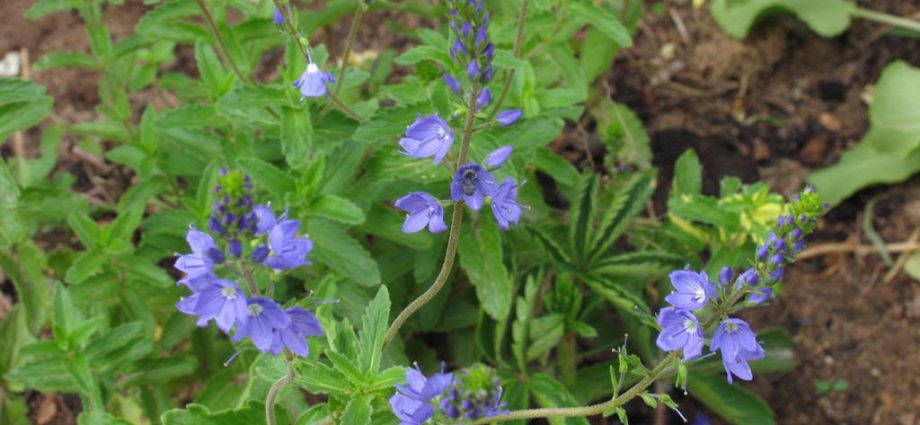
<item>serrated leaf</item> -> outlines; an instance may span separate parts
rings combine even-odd
[[[613,277],[636,276],[648,276],[662,273],[682,267],[686,262],[684,257],[674,254],[650,251],[639,251],[605,257],[595,260],[591,265],[590,273],[600,276]]]
[[[362,245],[350,236],[342,226],[325,220],[311,220],[308,225],[309,237],[315,241],[315,247],[310,255],[312,259],[328,266],[344,274],[363,286],[374,286],[380,284],[381,280],[380,270],[376,262]]]
[[[282,113],[281,134],[281,142],[282,152],[288,165],[295,169],[299,169],[303,167],[309,159],[309,153],[312,148],[313,142],[313,129],[310,114],[308,109],[298,110],[291,108],[284,108]]]
[[[258,186],[260,185],[265,187],[275,195],[280,197],[287,193],[296,191],[296,182],[286,173],[277,167],[258,158],[250,157],[248,158],[241,158],[237,160],[238,166],[252,178],[254,185]]]
[[[632,46],[632,40],[629,32],[616,16],[602,6],[598,6],[592,2],[573,2],[569,7],[569,12],[575,16],[586,21],[609,37],[621,47],[628,47]]]
[[[577,261],[581,264],[585,264],[590,248],[589,243],[594,225],[596,204],[598,199],[598,188],[600,180],[597,175],[589,173],[581,176],[576,187],[577,198],[573,199],[569,227],[569,241],[571,249],[576,255]]]
[[[476,287],[476,293],[484,310],[497,321],[504,320],[510,311],[512,296],[512,279],[502,260],[503,256],[501,240],[502,236],[498,227],[493,220],[485,220],[479,223],[478,229],[471,229],[461,232],[458,248],[460,263],[472,282]]]
[[[311,203],[309,210],[309,214],[318,216],[337,221],[346,224],[356,225],[361,224],[365,221],[365,216],[363,210],[348,199],[336,195],[328,194],[324,194]]]
[[[366,375],[372,375],[378,373],[383,352],[384,337],[389,323],[390,298],[386,285],[381,285],[375,297],[367,307],[362,318],[362,328],[358,335],[358,342],[359,363],[363,368]]]
[[[103,265],[109,261],[109,257],[104,254],[94,251],[86,251],[81,254],[73,263],[65,275],[65,281],[74,284],[79,284],[100,272]]]
[[[302,362],[302,373],[295,378],[295,383],[301,385],[308,391],[314,393],[327,394],[341,396],[351,394],[353,388],[349,381],[342,373],[327,365],[316,362]]]
[[[163,425],[258,425],[265,424],[264,404],[259,401],[250,400],[242,407],[236,409],[217,412],[212,412],[205,406],[198,404],[188,404],[185,409],[173,409],[164,413],[161,418]],[[285,423],[279,419],[279,423]]]
[[[342,415],[339,420],[344,424],[367,425],[371,423],[371,415],[373,411],[371,404],[371,400],[375,397],[371,394],[355,394],[348,402]]]
[[[702,166],[695,151],[691,149],[687,149],[675,162],[673,184],[669,197],[675,197],[685,195],[697,195],[701,193],[702,189]]]
[[[561,233],[561,237],[557,238],[550,229],[540,226],[534,225],[530,225],[525,227],[532,238],[547,257],[552,262],[556,265],[560,272],[571,272],[576,269],[567,251],[562,248],[563,245],[558,239],[564,239],[566,230],[562,229],[556,233]]]
[[[82,316],[73,304],[69,293],[62,283],[57,282],[54,284],[52,296],[53,301],[52,318],[53,322],[52,331],[56,341],[62,349],[77,348],[71,346],[69,341],[74,330],[82,321]]]

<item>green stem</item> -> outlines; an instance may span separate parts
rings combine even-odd
[[[221,34],[204,0],[196,0],[199,7],[202,11],[206,19],[208,26],[218,43],[220,51],[225,63],[229,65],[241,82],[247,83],[248,80],[242,73],[231,57],[229,51]]]
[[[346,105],[338,98],[338,96],[331,91],[328,91],[327,93],[330,100],[332,104],[333,104],[345,114],[359,122],[363,121],[364,119],[362,116]]]
[[[920,22],[907,18],[891,15],[876,11],[866,9],[858,7],[854,7],[851,11],[851,16],[892,26],[920,33]]]
[[[366,9],[365,3],[361,0],[358,0],[359,5],[358,6],[353,19],[346,44],[345,52],[342,57],[342,63],[336,83],[336,85],[333,91],[335,95],[338,95],[342,87],[347,67],[348,60],[353,49],[354,42],[362,19]]]
[[[559,366],[563,383],[566,387],[570,388],[574,387],[576,380],[577,367],[576,344],[576,336],[574,332],[569,332],[564,337],[557,351]]]
[[[422,294],[408,305],[395,319],[387,331],[384,341],[384,348],[388,345],[396,335],[401,327],[408,319],[412,315],[432,299],[445,285],[452,269],[457,250],[462,222],[463,208],[463,202],[461,201],[455,204],[452,216],[444,262],[433,284]],[[475,118],[475,111],[478,94],[478,88],[474,88],[469,100],[465,125],[460,153],[457,159],[457,168],[465,162],[470,144]]]
[[[265,404],[265,413],[267,425],[276,425],[276,421],[274,407],[276,399],[281,390],[294,379],[294,368],[292,362],[292,355],[289,351],[285,350],[284,354],[288,365],[288,373],[273,383],[269,390]]]
[[[487,118],[486,123],[490,122],[500,110],[510,90],[510,88],[514,78],[516,69],[512,68],[506,72],[506,78],[505,83],[492,111]],[[523,30],[526,19],[526,14],[529,4],[529,0],[523,0],[518,21],[515,41],[513,49],[513,54],[515,58],[519,58],[520,54],[523,36]]]

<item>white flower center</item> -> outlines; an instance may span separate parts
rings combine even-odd
[[[725,325],[725,331],[729,333],[733,333],[737,331],[739,327],[736,323],[732,322],[726,322]]]
[[[307,66],[307,72],[312,73],[318,72],[319,70],[318,66],[317,65],[313,63],[309,63]]]
[[[684,323],[684,327],[686,332],[690,334],[694,334],[697,332],[698,328],[697,324],[692,321],[693,320],[687,319],[686,319]]]
[[[235,289],[231,287],[226,287],[221,289],[221,293],[224,298],[228,300],[235,300],[237,296],[236,293]]]
[[[438,137],[441,139],[443,139],[447,137],[448,135],[447,131],[442,127],[438,127]]]
[[[701,287],[700,287],[696,289],[694,296],[694,300],[700,302],[704,301],[706,297],[705,290]]]
[[[256,304],[250,304],[248,307],[250,317],[254,317],[259,315],[262,313],[263,309],[262,305]]]

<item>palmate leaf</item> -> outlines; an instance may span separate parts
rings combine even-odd
[[[634,217],[641,211],[652,194],[654,189],[655,177],[653,172],[642,172],[632,176],[622,185],[616,188],[616,192],[610,205],[600,205],[605,211],[591,241],[591,250],[586,259],[588,264],[600,256],[609,249],[626,228],[630,221]]]

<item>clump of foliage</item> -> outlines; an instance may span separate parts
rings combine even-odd
[[[0,325],[3,423],[29,423],[23,391],[74,393],[82,400],[81,424],[159,423],[168,424],[352,424],[487,423],[538,418],[584,424],[591,415],[615,415],[626,424],[625,403],[635,398],[679,411],[679,400],[650,388],[655,381],[673,382],[731,423],[772,423],[772,412],[759,398],[731,382],[792,367],[789,338],[778,330],[754,331],[737,313],[769,302],[782,290],[781,279],[826,207],[811,188],[789,203],[763,186],[725,177],[718,197],[701,193],[701,165],[691,150],[678,160],[666,216],[642,216],[656,184],[647,135],[630,109],[598,95],[593,82],[610,67],[618,48],[630,46],[642,2],[449,0],[435,5],[374,1],[330,0],[321,11],[287,2],[187,0],[153,1],[131,36],[114,41],[101,21],[103,1],[41,0],[26,14],[31,18],[76,9],[87,27],[92,52],[51,52],[37,68],[84,67],[99,73],[99,103],[95,120],[44,126],[39,158],[4,160],[0,171],[0,264],[14,284],[18,301]],[[114,202],[88,203],[71,189],[76,177],[54,167],[64,136],[86,152],[131,171],[137,181]],[[385,49],[352,64],[351,51],[366,14],[377,9],[417,14],[430,25],[405,35],[416,44],[403,53]],[[34,82],[0,79],[0,136],[41,123],[54,103]],[[608,151],[602,169],[578,169],[548,148],[569,123],[591,113]],[[316,30],[349,15],[354,17],[343,55],[333,62],[325,45],[311,43]],[[168,96],[170,106],[134,105],[128,99],[137,94]],[[182,72],[171,66],[183,52],[192,52],[197,72]],[[270,53],[284,58],[276,73],[261,74]],[[70,231],[75,241],[46,242],[46,235]]]

